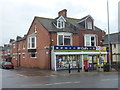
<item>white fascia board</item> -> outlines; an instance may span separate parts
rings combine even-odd
[[[91,15],[87,15],[89,16],[85,18],[85,20],[89,18],[89,17],[94,21],[93,17]]]
[[[87,21],[85,20],[89,18],[90,17],[94,22],[94,20],[91,15],[87,15],[89,16],[84,19],[79,21],[78,23],[80,23],[84,21]]]
[[[107,52],[94,52],[90,51],[92,52],[54,52],[56,56],[57,55],[73,55],[77,54],[81,55],[79,54],[83,55],[81,54],[87,55],[85,54],[95,55],[96,54],[97,55],[101,53],[102,54],[107,54]]]
[[[56,20],[59,21],[61,19],[65,20],[63,21],[66,22],[65,18],[62,16],[61,16]]]

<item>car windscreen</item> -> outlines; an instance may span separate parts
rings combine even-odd
[[[5,65],[9,64],[13,64],[10,62],[5,62]]]

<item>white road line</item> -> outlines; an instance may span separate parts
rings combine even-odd
[[[24,75],[19,74],[15,74],[18,76],[23,77],[29,77]]]
[[[103,79],[100,81],[104,81],[115,80],[119,80],[116,78],[114,79]]]
[[[52,83],[40,84],[33,84],[29,86],[46,86],[55,85],[68,84],[80,83],[80,81],[76,81],[74,82],[62,82],[56,83]],[[23,87],[27,87],[26,86],[28,87],[28,85],[24,85]]]

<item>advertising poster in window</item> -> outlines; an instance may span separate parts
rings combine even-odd
[[[89,56],[88,62],[91,63],[92,63],[92,56]]]

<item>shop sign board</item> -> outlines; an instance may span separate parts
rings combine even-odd
[[[106,51],[106,47],[94,46],[53,46],[54,50],[57,51]]]
[[[54,46],[54,50],[72,50],[70,51],[75,50],[96,50],[96,47],[92,47],[88,46],[89,47],[85,46]]]

